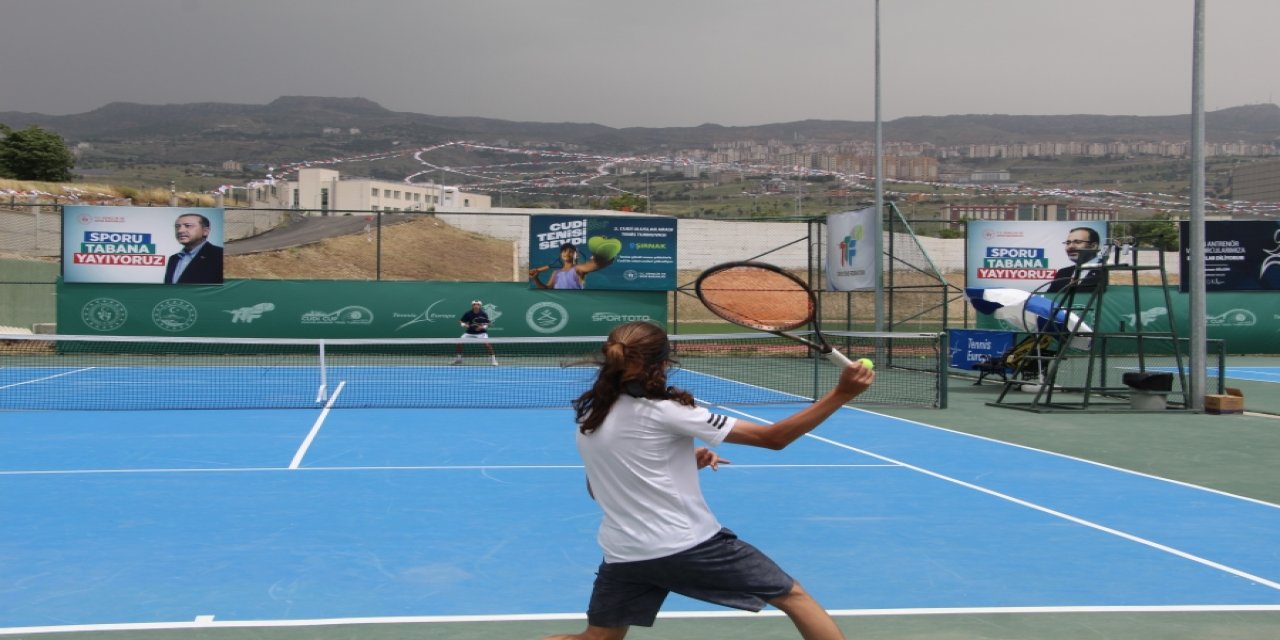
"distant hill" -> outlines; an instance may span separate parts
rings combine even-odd
[[[88,142],[108,157],[136,162],[216,164],[231,158],[243,162],[278,162],[387,149],[393,144],[420,145],[463,139],[490,142],[574,144],[599,152],[653,153],[738,140],[797,140],[811,142],[871,141],[875,136],[872,122],[819,120],[732,127],[710,124],[693,127],[649,128],[613,128],[597,124],[519,122],[487,118],[449,117],[391,111],[365,98],[282,97],[266,105],[215,103],[148,105],[117,102],[83,114],[56,116],[19,112],[0,112],[0,122],[16,128],[34,124],[56,131],[71,143]],[[952,115],[935,117],[910,117],[884,122],[884,137],[886,141],[927,142],[941,145],[1043,141],[1186,140],[1190,134],[1190,116],[1113,116],[1091,115],[1031,116],[1003,115]],[[1280,142],[1280,108],[1272,103],[1229,108],[1206,114],[1206,137],[1209,142]]]

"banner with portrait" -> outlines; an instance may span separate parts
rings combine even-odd
[[[564,290],[674,290],[676,286],[676,219],[672,217],[646,216],[591,216],[533,215],[529,223],[529,288]]]
[[[827,271],[829,288],[838,291],[860,291],[875,290],[880,280],[881,261],[876,251],[875,240],[880,233],[879,225],[880,219],[874,206],[861,210],[829,214],[826,221],[827,237]]]
[[[1083,249],[1089,249],[1095,257],[1106,244],[1107,222],[1102,220],[1076,221],[1032,221],[970,220],[966,228],[966,288],[1007,288],[1039,292],[1045,292],[1056,279],[1062,279],[1063,273],[1077,267],[1072,256],[1081,256]]]
[[[222,208],[133,207],[68,205],[63,207],[62,226],[62,279],[67,283],[221,284],[223,280],[224,213]]]
[[[1252,221],[1205,221],[1204,226],[1204,270],[1206,291],[1237,291],[1280,290],[1280,221],[1270,220]],[[1189,221],[1181,221],[1180,226],[1180,244],[1181,274],[1190,274],[1190,244]],[[1180,291],[1189,292],[1189,278],[1184,275],[1180,280]]]

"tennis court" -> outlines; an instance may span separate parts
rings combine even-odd
[[[566,408],[361,408],[363,394],[403,380],[346,387],[339,367],[322,404],[306,409],[5,411],[0,426],[0,635],[15,636],[185,638],[512,638],[579,630],[599,553],[593,538],[600,514],[587,495]],[[1280,631],[1280,524],[1277,421],[1265,417],[1196,415],[1047,417],[985,407],[996,387],[953,383],[948,408],[844,409],[822,428],[781,453],[727,445],[720,452],[734,463],[701,476],[709,502],[725,524],[775,557],[831,610],[850,637],[1064,638],[1089,633],[1127,637],[1272,637]],[[796,634],[776,612],[748,615],[672,596],[657,627],[632,631],[639,638],[791,638]],[[484,380],[490,368],[468,367],[447,381],[425,378],[474,404],[503,392]],[[801,406],[786,396],[721,407],[760,423],[780,419]],[[701,374],[694,366],[677,383],[714,397],[725,376]],[[188,394],[215,397],[226,389],[182,383]],[[6,378],[3,393],[37,387]],[[66,384],[76,373],[41,382]]]

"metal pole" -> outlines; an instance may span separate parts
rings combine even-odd
[[[1189,354],[1190,384],[1191,390],[1190,407],[1197,411],[1203,411],[1206,386],[1207,341],[1205,257],[1204,252],[1204,212],[1205,184],[1204,135],[1204,42],[1205,0],[1195,0],[1194,7],[1192,91],[1191,178],[1191,206],[1188,244],[1190,273],[1180,275],[1189,278],[1189,323],[1190,327]]]
[[[875,0],[875,28],[874,47],[875,77],[874,100],[875,135],[874,163],[875,167],[874,186],[874,205],[876,213],[876,227],[874,238],[875,271],[874,312],[875,331],[880,332],[885,330],[884,304],[885,300],[882,267],[884,261],[883,252],[884,209],[883,188],[883,172],[881,98],[880,8],[880,0]]]

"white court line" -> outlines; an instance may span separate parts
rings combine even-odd
[[[1280,509],[1280,505],[1262,500],[1188,482],[1167,478],[1070,455],[957,430],[859,408],[845,406],[844,409],[867,414],[890,420],[897,421],[964,437],[1012,447],[1082,463],[1119,472],[1239,500],[1275,509]],[[1267,418],[1269,414],[1253,414]]]
[[[0,636],[49,633],[131,631],[225,628],[280,628],[348,625],[403,624],[571,621],[585,621],[584,613],[549,613],[542,614],[447,615],[431,616],[350,617],[323,619],[273,620],[216,620],[206,615],[189,622],[122,623],[0,628]],[[1263,605],[1059,606],[891,609],[829,610],[830,615],[838,617],[867,617],[886,616],[1075,613],[1154,613],[1263,612],[1280,612],[1280,605]],[[658,619],[705,619],[783,617],[784,613],[773,608],[757,612],[731,610],[659,612]]]
[[[971,483],[920,467],[820,436],[808,432],[807,436],[832,445],[888,462],[897,464],[922,474],[926,475],[976,491],[1083,526],[1124,539],[1252,581],[1275,590],[1280,590],[1280,583],[1241,570],[1132,534],[1109,527]],[[773,424],[768,421],[744,412],[729,409],[761,424]]]
[[[582,470],[585,466],[579,465],[426,465],[410,466],[406,465],[378,466],[323,466],[302,468],[258,467],[184,468],[87,469],[57,470],[14,470],[0,471],[0,476],[41,476],[117,474],[147,474],[250,473],[295,471],[306,472],[371,472],[394,471],[453,471],[526,470],[559,470],[563,469]],[[730,464],[721,469],[786,468],[876,468],[896,467],[900,465],[880,464]]]
[[[97,367],[87,367],[80,369],[70,371],[31,380],[0,386],[0,390],[7,389],[28,384],[36,383],[54,379],[61,377],[91,370]]]
[[[340,394],[345,384],[345,380],[340,382],[329,399],[324,408],[318,417],[311,430],[296,453],[288,468],[292,470],[298,469],[302,459],[309,448],[336,400]]]

